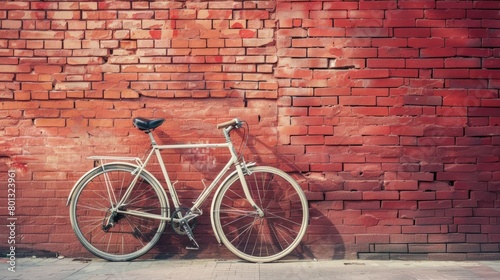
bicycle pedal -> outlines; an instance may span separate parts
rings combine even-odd
[[[186,249],[189,250],[199,250],[200,246],[199,245],[196,241],[192,235],[190,236],[189,237],[189,238],[192,244],[192,246],[186,246]]]

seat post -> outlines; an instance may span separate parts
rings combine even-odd
[[[156,146],[157,144],[153,136],[153,134],[151,130],[150,130],[147,132],[145,133],[148,134],[149,137],[151,141],[152,146]]]

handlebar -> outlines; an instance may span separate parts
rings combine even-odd
[[[225,122],[217,124],[217,129],[228,128],[226,127],[235,126],[233,127],[237,128],[241,127],[243,122],[241,121],[237,118],[235,118],[235,119]]]

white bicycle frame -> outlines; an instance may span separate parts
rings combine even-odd
[[[218,186],[223,186],[225,182],[235,174],[238,174],[243,190],[248,201],[260,216],[263,217],[263,211],[257,206],[250,193],[245,179],[245,175],[248,171],[248,167],[256,164],[252,163],[247,164],[238,160],[238,156],[230,139],[229,133],[231,128],[222,129],[226,138],[226,143],[202,144],[184,144],[158,145],[153,137],[152,133],[148,133],[152,146],[143,163],[140,158],[132,157],[96,156],[92,156],[87,159],[95,160],[101,161],[101,166],[95,168],[105,168],[106,164],[122,163],[125,161],[135,161],[137,169],[134,172],[135,176],[120,201],[117,201],[111,186],[108,181],[106,182],[110,204],[115,206],[111,210],[120,213],[136,216],[162,220],[169,222],[178,222],[183,219],[187,219],[201,215],[202,212],[200,208],[221,180],[231,168],[234,164],[235,170]],[[198,148],[228,148],[232,156],[227,163],[208,187],[203,190],[195,201],[190,209],[190,214],[181,218],[173,218],[150,213],[132,210],[122,210],[120,208],[128,199],[142,172],[147,172],[146,167],[150,160],[155,154],[158,161],[176,211],[180,206],[180,201],[174,186],[169,177],[161,153],[162,150],[171,149],[195,149]],[[76,187],[80,181],[78,181],[72,189],[68,198],[67,205],[69,205]],[[167,208],[169,208],[167,195],[164,191],[163,195],[167,200]],[[214,231],[219,242],[221,241],[214,226]],[[115,161],[105,164],[103,161]],[[217,197],[220,187],[215,194]],[[214,224],[211,217],[212,227]],[[151,177],[158,181],[156,177]],[[156,182],[161,186],[161,182]],[[213,211],[213,202],[211,212]],[[169,209],[167,209],[167,214],[169,213]]]

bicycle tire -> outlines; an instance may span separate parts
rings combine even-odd
[[[284,257],[293,251],[300,243],[307,229],[309,216],[308,209],[308,203],[304,193],[296,181],[290,176],[281,170],[271,167],[249,167],[250,175],[245,176],[252,198],[265,214],[261,218],[247,200],[243,192],[239,177],[236,173],[223,185],[215,200],[213,211],[215,228],[219,235],[223,244],[233,253],[241,258],[251,262],[268,262],[275,261]]]
[[[112,261],[127,261],[140,257],[149,251],[161,237],[167,221],[123,214],[117,214],[111,218],[111,204],[106,187],[106,175],[117,199],[115,203],[120,200],[136,173],[138,167],[132,164],[118,163],[111,163],[96,168],[85,175],[76,187],[70,205],[70,218],[72,227],[78,239],[85,248],[93,254],[101,258]],[[153,176],[143,170],[130,196],[124,207],[128,210],[136,210],[160,215],[164,217],[168,217],[168,202],[161,186]],[[112,218],[115,225],[105,230],[105,226]]]

